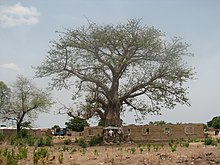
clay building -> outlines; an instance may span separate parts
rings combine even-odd
[[[191,124],[166,124],[158,126],[156,125],[131,125],[123,126],[122,129],[124,138],[129,141],[140,142],[157,142],[175,140],[180,140],[197,139],[204,138],[203,124],[193,124],[189,123]],[[84,131],[81,135],[85,138],[89,138],[97,136],[102,136],[103,132],[103,127],[85,127]]]

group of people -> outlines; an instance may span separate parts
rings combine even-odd
[[[103,136],[104,134],[104,141],[108,143],[111,142],[113,142],[122,141],[123,137],[123,133],[121,128],[119,127],[117,128],[107,128],[102,131],[104,131]]]

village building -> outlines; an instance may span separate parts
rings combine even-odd
[[[121,130],[117,130],[113,128],[112,129],[117,131],[122,131],[123,137],[123,139],[127,141],[140,142],[163,142],[174,140],[172,141],[182,140],[199,139],[204,138],[204,133],[203,124],[194,124],[191,123],[187,124],[174,124],[154,125],[132,125],[122,126]],[[85,127],[83,133],[82,131],[81,135],[83,138],[88,139],[93,137],[102,136],[105,132],[105,128],[100,126],[96,126],[98,127]],[[110,128],[107,130],[112,130]],[[113,132],[113,136],[114,134],[116,132]]]

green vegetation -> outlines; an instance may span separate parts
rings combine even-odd
[[[132,154],[135,154],[136,150],[135,146],[134,148],[133,146],[130,150]]]
[[[38,147],[51,146],[53,145],[52,141],[52,137],[48,136],[39,137],[29,136],[25,138],[21,138],[16,136],[12,137],[10,139],[10,144],[13,145],[17,146],[19,145],[23,145],[36,146]]]
[[[62,107],[71,116],[78,116],[87,119],[97,115],[103,121],[105,126],[122,126],[121,113],[127,110],[136,111],[139,115],[139,119],[149,114],[160,114],[162,108],[172,109],[178,104],[190,105],[188,95],[188,89],[184,84],[188,81],[193,79],[194,73],[193,68],[185,62],[187,56],[192,56],[188,49],[189,45],[177,36],[169,40],[165,35],[165,33],[156,28],[143,25],[140,19],[130,19],[125,23],[121,23],[117,25],[101,25],[91,22],[86,26],[79,27],[61,32],[59,39],[51,42],[50,49],[45,59],[40,66],[36,67],[36,77],[51,77],[51,87],[58,89],[66,88],[67,89],[74,88],[73,99],[82,103],[74,110],[70,107]],[[145,95],[148,99],[136,99]],[[148,104],[149,99],[151,104]]]
[[[43,164],[45,164],[46,160],[48,160],[49,154],[49,152],[47,148],[42,147],[40,148],[36,149],[38,150],[34,150],[33,155],[33,163],[36,164],[40,163],[41,162]]]
[[[0,105],[0,117],[1,121],[12,120],[16,122],[17,135],[21,137],[22,138],[26,136],[28,136],[23,128],[25,126],[31,127],[30,126],[30,120],[33,120],[37,118],[38,114],[49,111],[49,108],[52,104],[52,99],[50,94],[46,90],[40,89],[35,86],[31,80],[23,76],[18,76],[11,89],[9,89],[3,84],[5,83],[0,82],[0,94],[4,94],[1,96]],[[7,96],[5,93],[7,90]]]
[[[189,146],[189,142],[187,141],[182,141],[181,143],[180,141],[180,146],[183,147],[184,147],[188,148]]]
[[[150,152],[151,148],[151,144],[149,143],[145,146],[147,147],[147,151]]]
[[[68,130],[77,131],[75,132],[80,132],[84,130],[84,127],[89,126],[88,122],[86,121],[88,120],[78,117],[72,117],[74,118],[70,119],[70,121],[65,123],[65,126],[66,124]]]
[[[62,164],[64,160],[63,152],[61,152],[58,157],[58,160],[60,164]]]
[[[213,145],[214,143],[213,139],[211,138],[205,138],[204,140],[204,144],[207,145]]]
[[[94,146],[102,144],[103,140],[103,137],[99,136],[95,137],[92,137],[88,142],[89,146]]]
[[[216,129],[220,129],[220,116],[215,116],[217,117],[213,117],[212,120],[207,122],[208,127],[212,127]]]

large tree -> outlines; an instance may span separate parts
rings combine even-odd
[[[17,127],[18,136],[22,128],[22,125],[27,122],[30,122],[30,120],[34,120],[38,115],[40,113],[49,111],[48,110],[48,109],[52,103],[52,100],[49,93],[40,89],[36,88],[34,84],[27,78],[22,76],[18,76],[18,77],[14,84],[12,85],[11,90],[11,95],[7,105],[6,108],[1,108],[0,111],[0,119],[4,121],[8,120],[12,120],[16,121]]]
[[[174,108],[177,103],[189,105],[189,100],[187,96],[187,89],[183,84],[193,78],[194,73],[192,67],[187,65],[185,61],[187,56],[192,55],[188,51],[188,45],[179,38],[175,37],[172,39],[168,40],[163,32],[152,27],[143,26],[139,19],[130,19],[126,24],[110,25],[99,25],[89,22],[89,25],[74,29],[68,29],[60,33],[60,38],[56,41],[51,41],[51,47],[45,60],[40,66],[36,67],[36,76],[41,77],[52,76],[51,86],[59,89],[74,86],[76,90],[73,99],[79,99],[79,108],[74,110],[78,113],[68,112],[69,115],[79,114],[87,119],[97,114],[105,123],[105,125],[120,126],[121,124],[120,114],[126,110],[133,110],[143,117],[150,113],[155,114],[160,113],[161,108]],[[83,105],[81,102],[82,98],[85,100]]]

